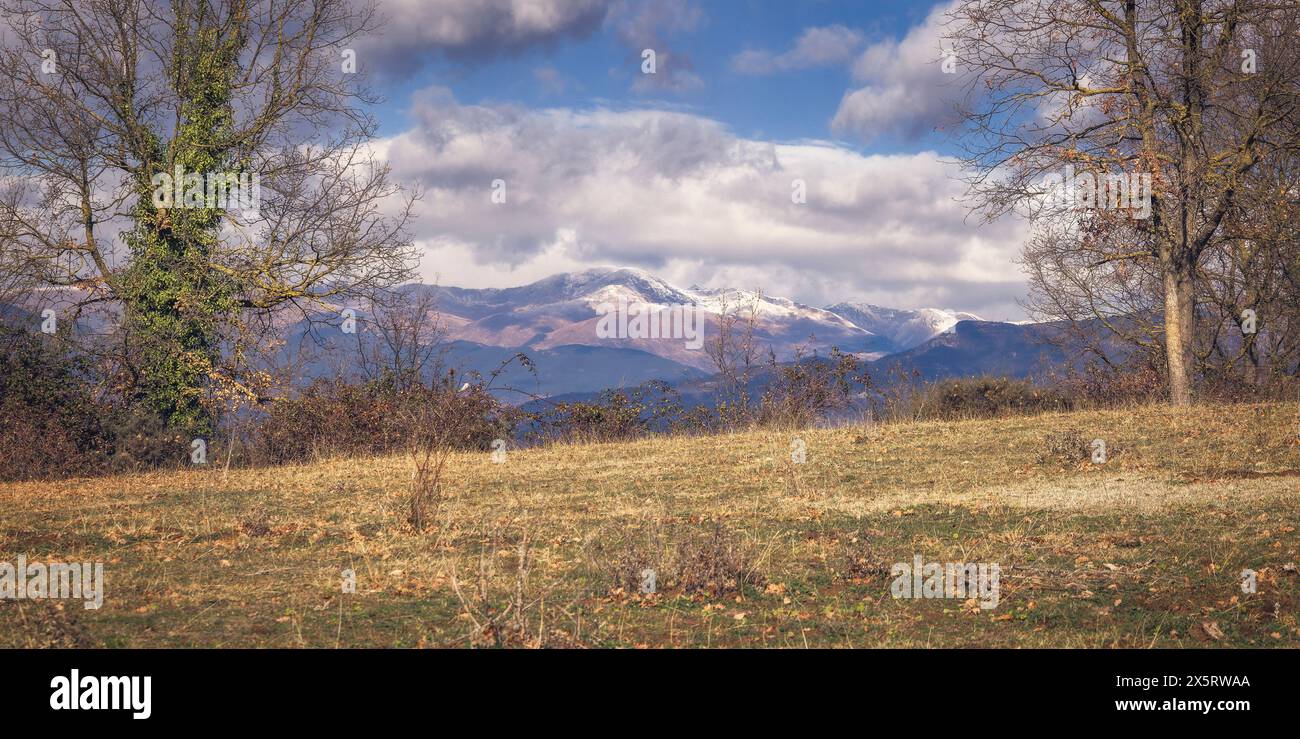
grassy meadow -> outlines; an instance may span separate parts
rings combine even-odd
[[[226,470],[218,466],[117,477],[0,485],[0,561],[104,562],[106,584],[103,608],[89,611],[78,601],[0,600],[0,647],[438,647],[471,646],[619,647],[1300,647],[1300,408],[1296,403],[1170,408],[1161,406],[971,421],[900,423],[784,433],[766,430],[711,437],[678,437],[509,451],[499,464],[487,452],[449,457],[432,526],[418,533],[406,522],[413,464],[407,457],[323,460],[303,466]],[[962,599],[894,599],[890,567],[917,554],[929,561],[998,563],[1001,601],[991,610]],[[1107,444],[1104,465],[1088,457],[1095,438]],[[1255,593],[1243,593],[1241,572],[1255,571]],[[801,438],[807,461],[794,463],[790,445]],[[642,593],[648,570],[654,570],[655,593]]]

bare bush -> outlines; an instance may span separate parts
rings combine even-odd
[[[489,527],[480,534],[480,544],[474,568],[466,575],[461,574],[456,563],[449,560],[446,566],[448,577],[464,615],[474,626],[468,640],[472,646],[509,647],[542,647],[545,627],[544,600],[547,591],[536,588],[532,580],[535,563],[532,536],[528,525],[517,522],[511,523]],[[533,611],[537,612],[536,626],[531,620]]]
[[[1038,464],[1047,464],[1054,463],[1071,465],[1089,459],[1091,455],[1091,440],[1076,428],[1068,428],[1050,432],[1043,440],[1042,449],[1038,457]]]
[[[916,389],[907,400],[911,407],[907,415],[916,419],[930,419],[953,420],[991,418],[1070,410],[1072,406],[1071,399],[1051,388],[1041,387],[1028,380],[1020,380],[1005,378],[979,377],[939,381]]]
[[[754,537],[729,528],[718,522],[707,528],[657,521],[647,529],[631,535],[618,534],[599,549],[595,564],[604,574],[612,589],[626,593],[639,592],[647,581],[647,571],[651,571],[656,591],[715,597],[742,592],[745,588],[761,587],[767,581],[762,571],[772,548]]]
[[[575,442],[598,443],[626,440],[671,430],[682,430],[686,414],[676,391],[666,382],[654,380],[635,387],[605,390],[592,402],[560,402],[528,416],[533,428],[527,436],[533,442]]]
[[[892,563],[873,546],[865,532],[851,536],[839,549],[837,559],[833,564],[833,573],[839,578],[848,580],[883,581],[890,575]]]
[[[791,363],[778,363],[774,354],[769,353],[769,370],[773,378],[762,397],[758,421],[759,425],[789,428],[803,428],[829,416],[853,408],[859,394],[864,394],[870,386],[870,379],[854,356],[833,348],[826,360],[817,356],[805,357],[806,348],[800,347]]]
[[[724,293],[717,322],[717,336],[705,343],[705,351],[717,371],[718,397],[715,409],[719,423],[728,428],[747,426],[752,420],[752,396],[751,383],[760,363],[761,350],[757,342],[758,310],[761,294],[753,294],[746,304],[733,305]]]

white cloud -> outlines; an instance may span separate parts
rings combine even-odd
[[[703,80],[695,73],[690,56],[672,43],[675,36],[700,29],[708,19],[694,0],[378,0],[378,10],[386,21],[380,33],[357,44],[363,65],[384,72],[411,76],[432,56],[478,61],[559,45],[567,40],[581,39],[601,28],[614,36],[626,51],[625,69],[637,71],[630,87],[637,93],[681,93],[703,88]],[[640,75],[641,55],[644,49],[654,49],[658,57],[656,75]],[[549,92],[564,81],[549,77],[539,80]],[[368,0],[352,0],[360,5]]]
[[[1020,223],[1009,221],[980,227],[954,199],[964,191],[952,166],[933,153],[866,156],[824,141],[781,143],[737,137],[716,121],[690,114],[660,110],[554,109],[461,105],[446,90],[432,89],[417,96],[412,129],[381,144],[398,177],[425,187],[416,234],[430,252],[423,271],[450,285],[500,278],[499,285],[593,264],[637,265],[681,283],[738,284],[814,303],[860,298],[905,307],[928,305],[959,308],[993,316],[1012,313],[1022,278],[1012,260],[1023,236]],[[807,204],[792,203],[792,181],[807,182]],[[498,178],[506,182],[506,203],[493,204],[491,183]]]
[[[374,58],[379,67],[410,72],[419,67],[423,55],[437,53],[466,58],[486,58],[518,52],[532,46],[552,44],[566,38],[584,36],[600,27],[610,8],[610,0],[379,0],[379,11],[388,20],[380,34],[363,47],[362,53]]]
[[[944,74],[940,62],[946,50],[943,40],[944,15],[955,3],[951,2],[934,8],[923,22],[909,31],[901,40],[887,39],[870,45],[854,63],[854,75],[863,85],[845,94],[832,121],[832,130],[838,134],[869,142],[881,134],[915,137],[930,131],[951,113],[954,81],[958,75]]]
[[[806,28],[789,51],[779,54],[761,50],[746,50],[736,55],[732,60],[732,69],[747,74],[768,74],[779,71],[786,71],[844,64],[850,61],[855,53],[862,45],[864,38],[860,31],[837,24],[832,26]]]
[[[705,23],[706,17],[702,9],[691,0],[621,0],[612,4],[607,21],[625,43],[632,47],[649,48],[662,41],[666,35],[696,30]]]

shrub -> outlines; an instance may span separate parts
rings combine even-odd
[[[446,431],[446,443],[454,450],[486,450],[496,438],[511,438],[519,412],[500,403],[479,385],[460,392],[442,383],[430,387],[418,386],[398,391],[382,383],[351,384],[335,379],[318,379],[296,397],[272,400],[259,417],[251,420],[242,436],[246,455],[253,464],[280,464],[304,461],[325,456],[366,456],[406,451],[414,437],[433,426]]]
[[[611,587],[629,594],[638,593],[647,570],[653,571],[657,591],[715,597],[737,593],[748,587],[760,587],[767,582],[762,570],[771,548],[761,546],[757,540],[715,522],[711,527],[705,528],[679,523],[653,522],[647,530],[639,530],[630,526],[614,535],[613,541],[602,543],[597,550],[604,556],[594,565],[606,575]]]
[[[867,534],[863,532],[853,535],[844,542],[838,553],[838,557],[831,572],[839,579],[865,581],[886,581],[891,572],[891,563],[872,544]]]
[[[688,536],[678,542],[675,577],[677,585],[686,593],[703,593],[712,597],[738,592],[745,586],[755,587],[762,586],[767,581],[761,572],[760,562],[761,558],[751,541],[740,537],[720,524],[715,524],[712,530],[701,535]]]
[[[176,429],[169,429],[160,416],[142,407],[138,406],[113,413],[108,420],[108,431],[113,443],[113,452],[108,465],[112,472],[134,472],[188,463],[191,439],[187,438]]]
[[[1143,404],[1164,400],[1168,392],[1164,369],[1136,358],[1131,362],[1120,366],[1100,364],[1091,364],[1081,371],[1076,370],[1049,378],[1052,385],[1060,394],[1070,398],[1076,407],[1114,407],[1126,405]]]
[[[280,464],[304,461],[322,456],[379,454],[393,450],[396,440],[390,437],[393,425],[388,419],[395,409],[392,399],[372,388],[347,383],[334,379],[317,379],[295,397],[273,399],[245,427],[243,446],[250,462],[254,464]]]
[[[795,361],[780,365],[770,355],[769,368],[774,378],[762,396],[758,421],[759,425],[792,428],[803,428],[829,416],[853,408],[858,389],[870,387],[869,377],[861,371],[858,359],[833,347],[827,360],[814,356],[804,359],[802,349],[796,353]]]
[[[684,412],[678,395],[666,382],[650,381],[635,388],[603,390],[593,402],[561,402],[530,416],[532,429],[528,437],[533,441],[578,441],[598,443],[631,439],[671,429],[678,429],[691,415]]]
[[[910,398],[913,417],[920,419],[940,419],[945,420],[991,418],[1013,415],[1069,410],[1074,406],[1071,399],[1055,389],[1038,387],[1030,381],[1004,378],[977,377],[942,381],[920,388]]]
[[[5,421],[0,427],[0,480],[35,479],[93,474],[103,469],[112,449],[112,441],[103,421],[107,410],[95,402],[89,377],[89,365],[66,350],[59,338],[0,327],[0,417]]]
[[[1043,447],[1038,457],[1039,464],[1048,464],[1055,463],[1071,465],[1091,458],[1091,440],[1077,429],[1069,428],[1048,433],[1043,442]]]

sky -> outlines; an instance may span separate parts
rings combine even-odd
[[[424,253],[421,280],[462,287],[504,287],[594,266],[636,266],[682,286],[743,287],[820,306],[848,300],[902,308],[938,307],[969,311],[991,320],[1022,319],[1023,276],[1015,260],[1027,228],[1016,219],[987,223],[969,211],[953,138],[951,95],[941,70],[943,3],[914,0],[379,0],[387,25],[357,48],[358,67],[385,100],[376,109],[381,138],[374,143],[400,181],[423,191],[412,233]],[[654,74],[644,71],[646,49],[654,51]]]

